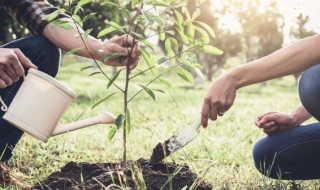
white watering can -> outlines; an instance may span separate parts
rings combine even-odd
[[[0,100],[3,105],[1,109],[6,112],[3,117],[7,121],[16,127],[36,138],[46,143],[50,137],[71,131],[97,124],[111,124],[115,123],[116,116],[108,112],[102,112],[94,117],[64,125],[60,124],[60,119],[70,104],[76,97],[76,96],[68,87],[52,77],[40,71],[30,68],[28,74],[9,107],[6,106],[0,96]]]

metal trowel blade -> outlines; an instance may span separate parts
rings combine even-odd
[[[187,145],[189,143],[193,140],[198,136],[197,129],[198,129],[200,125],[200,120],[194,127],[188,126],[187,126],[183,128],[175,135],[174,135],[163,143],[158,143],[154,149],[152,155],[150,159],[150,163],[155,163],[159,162],[168,156]]]

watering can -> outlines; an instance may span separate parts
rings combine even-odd
[[[64,125],[60,124],[60,119],[67,109],[70,104],[76,97],[69,87],[43,72],[31,68],[29,71],[16,95],[11,103],[9,107],[7,107],[0,97],[2,105],[1,109],[6,112],[2,118],[7,121],[19,129],[44,142],[47,142],[50,137],[97,124],[112,124],[115,122],[116,116],[109,112],[100,112],[97,116],[72,123]]]

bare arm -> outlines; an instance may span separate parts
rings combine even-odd
[[[234,82],[237,88],[256,83],[279,77],[303,71],[309,67],[316,64],[320,64],[320,35],[314,35],[316,36],[309,37],[299,41],[287,47],[277,51],[265,57],[237,67],[230,71],[229,76]]]
[[[243,65],[238,66],[232,69],[227,73],[218,78],[211,86],[209,89],[203,104],[202,111],[202,124],[205,128],[209,117],[212,120],[216,120],[218,116],[222,116],[232,105],[236,96],[237,89],[252,84],[295,73],[302,71],[311,66],[320,63],[320,35],[316,35],[311,37],[301,40],[285,48],[283,48],[267,56]]]
[[[44,29],[42,35],[49,39],[53,43],[58,47],[66,51],[77,48],[83,48],[75,53],[77,54],[91,59],[91,54],[94,59],[101,61],[103,57],[110,53],[123,53],[125,57],[131,54],[131,70],[137,65],[139,54],[139,50],[137,45],[137,41],[133,42],[133,38],[127,35],[122,36],[113,38],[109,40],[103,41],[103,42],[91,36],[84,40],[85,44],[83,42],[78,31],[78,28],[82,34],[83,30],[79,27],[79,29],[70,18],[62,18],[61,20],[67,21],[73,26],[73,30],[68,30],[57,26],[51,27],[51,24],[48,24]],[[104,63],[111,66],[123,66],[126,64],[120,64],[117,58]],[[133,50],[129,48],[133,43],[135,44]]]

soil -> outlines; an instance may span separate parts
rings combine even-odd
[[[128,163],[127,167],[128,169],[121,168],[119,163],[81,163],[69,162],[58,172],[53,173],[43,181],[36,184],[30,189],[45,189],[62,190],[66,189],[75,190],[95,190],[104,189],[107,187],[111,190],[123,189],[120,187],[128,187],[125,189],[140,190],[144,189],[151,190],[170,190],[168,189],[179,190],[184,188],[189,189],[191,187],[195,187],[192,189],[205,190],[211,190],[212,186],[190,171],[189,167],[185,165],[180,165],[173,163],[166,163],[162,162],[158,163],[149,163],[149,161],[144,159],[140,159],[133,163]]]

